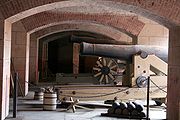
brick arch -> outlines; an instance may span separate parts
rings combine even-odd
[[[98,24],[87,22],[71,22],[65,21],[67,22],[62,22],[52,23],[42,27],[42,28],[33,29],[33,30],[28,32],[32,37],[37,39],[38,38],[46,36],[50,34],[64,31],[69,31],[73,30],[78,31],[84,31],[96,33],[104,35],[117,41],[124,41],[121,38],[122,32],[121,32],[118,30],[112,27],[101,25],[103,24]]]
[[[171,26],[172,24],[179,25],[180,23],[180,14],[179,16],[180,8],[180,2],[176,0],[157,0],[159,1],[153,0],[107,0],[109,1],[102,0],[96,1],[96,4],[95,4],[94,0],[93,2],[89,1],[82,1],[84,2],[78,1],[74,1],[76,2],[65,0],[33,0],[29,1],[25,0],[10,0],[12,1],[1,0],[0,5],[0,11],[1,11],[4,18],[5,19],[12,17],[11,18],[14,22],[18,20],[26,17],[33,14],[45,11],[56,8],[59,8],[71,6],[84,6],[92,4],[92,5],[97,5],[104,4],[108,6],[111,5],[111,7],[116,6],[120,6],[121,9],[124,9],[132,11],[142,15],[150,18],[160,23],[169,26],[166,24],[172,23]]]
[[[25,29],[28,31],[30,31],[34,29],[42,26],[48,24],[56,22],[65,21],[82,21],[86,22],[88,21],[91,23],[96,23],[105,25],[113,27],[127,34],[132,37],[134,37],[138,36],[144,26],[144,23],[138,20],[137,16],[130,16],[120,15],[102,14],[85,14],[81,13],[63,12],[57,12],[48,11],[40,13],[39,13],[21,20],[24,25]]]
[[[3,22],[5,19],[5,28],[4,30],[5,34],[0,36],[0,37],[5,40],[3,41],[4,43],[1,47],[1,51],[3,51],[3,53],[8,53],[4,55],[0,55],[2,56],[0,63],[1,62],[0,66],[5,66],[0,70],[4,72],[2,73],[4,74],[0,74],[2,80],[1,85],[2,90],[0,92],[0,96],[2,96],[1,102],[0,109],[3,110],[1,114],[1,119],[5,119],[4,118],[7,114],[8,109],[4,109],[9,107],[8,106],[8,102],[4,101],[8,101],[7,96],[5,93],[8,93],[8,91],[2,89],[8,86],[10,75],[9,71],[10,69],[10,45],[11,37],[10,30],[6,28],[12,25],[10,25],[12,23],[29,16],[37,13],[49,10],[56,8],[68,7],[73,6],[83,6],[90,5],[84,1],[80,2],[82,0],[78,0],[73,3],[73,1],[61,0],[26,0],[1,0],[0,3],[0,10],[2,14],[2,18],[0,14],[0,18],[2,19],[0,23],[1,25],[0,27],[3,28],[4,22]],[[114,9],[119,7],[127,10],[127,9],[132,11],[133,12],[140,12],[137,14],[140,14],[168,27],[179,26],[180,26],[180,14],[179,16],[180,10],[180,4],[179,0],[124,0],[97,0],[97,4],[92,5],[103,4],[108,7],[108,6],[113,7],[113,5],[115,5]],[[172,41],[173,40],[178,41],[180,28],[176,27],[178,28],[175,28],[171,29],[170,35],[171,43]],[[179,118],[177,106],[173,107],[169,107],[171,108],[167,111],[169,112],[171,116],[170,118],[178,119]],[[179,61],[178,57],[179,58],[176,54],[175,56],[171,56],[172,60],[169,61],[173,63],[169,66],[177,66],[176,61]],[[170,77],[169,79],[169,83],[170,83],[168,87],[170,91],[169,93],[173,93],[174,90],[179,90],[179,89],[173,86],[173,89],[171,85],[172,83],[173,85],[173,81],[170,82]],[[175,47],[170,45],[170,51],[172,54],[174,50],[175,51],[179,50],[178,46],[176,43]],[[174,101],[170,99],[168,106],[173,106],[172,102],[176,101],[176,105],[179,100],[179,98],[180,97],[176,96]],[[175,78],[172,80],[177,81],[178,78]],[[169,70],[171,74],[173,72]],[[90,0],[86,1],[90,2]],[[7,22],[11,22],[8,24]],[[180,69],[178,67],[178,69],[176,71]],[[3,33],[2,31],[1,34]],[[7,49],[4,48],[9,48]],[[178,72],[176,75],[177,76]]]
[[[86,22],[74,22],[68,23],[70,22],[66,22],[60,23],[62,22],[58,23],[57,23],[46,25],[47,26],[40,29],[35,29],[31,31],[29,31],[30,43],[30,61],[29,59],[30,64],[29,69],[30,69],[29,74],[29,80],[36,80],[37,76],[37,71],[38,71],[36,65],[38,64],[37,61],[37,53],[36,53],[38,49],[37,46],[37,40],[41,38],[49,35],[55,33],[66,31],[76,30],[77,31],[84,31],[96,33],[104,35],[115,40],[123,42],[128,42],[121,39],[122,32],[118,31],[118,30],[111,27],[106,26],[98,24]],[[131,42],[133,41],[128,41]],[[34,72],[35,70],[36,72]]]

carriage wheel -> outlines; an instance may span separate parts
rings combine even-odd
[[[117,71],[117,70],[119,67],[115,60],[114,59],[106,58],[101,58],[103,57],[99,58],[96,62],[96,64],[93,68],[93,72],[94,76],[95,77],[99,79],[99,83],[102,84],[104,84],[102,83],[106,84],[110,83],[116,79]]]

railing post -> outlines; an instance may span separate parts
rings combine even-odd
[[[149,96],[150,82],[150,76],[148,76],[147,81],[147,109],[146,120],[149,120]]]
[[[17,96],[18,92],[18,74],[16,71],[14,78],[14,85],[13,98],[13,118],[16,118],[17,114],[17,98],[18,94]]]

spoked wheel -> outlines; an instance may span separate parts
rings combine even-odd
[[[119,67],[115,60],[114,59],[106,58],[101,58],[103,57],[99,58],[96,62],[96,64],[93,68],[93,72],[94,76],[95,77],[99,79],[99,83],[102,84],[108,84],[112,82],[114,82],[115,78],[116,80],[117,70]]]

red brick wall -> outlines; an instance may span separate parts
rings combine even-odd
[[[28,83],[24,82],[29,80],[26,80],[26,56],[27,52],[26,54],[27,40],[27,36],[26,38],[27,33],[23,26],[24,25],[20,22],[19,22],[12,24],[12,32],[11,47],[12,47],[11,50],[11,55],[13,59],[13,62],[15,70],[19,73],[19,78],[23,91],[24,94],[28,92],[25,89],[25,85]]]
[[[117,5],[121,6],[121,8],[128,10],[135,11],[133,12],[138,12],[143,15],[159,21],[160,22],[165,24],[169,22],[169,23],[173,23],[180,24],[180,16],[179,14],[180,10],[180,6],[179,8],[180,2],[177,0],[157,0],[159,1],[153,0],[112,0],[112,4],[110,1],[107,4],[107,5],[111,5],[113,7],[112,5],[117,6]],[[47,4],[57,2],[61,2],[66,1],[68,0],[33,0],[29,1],[25,0],[10,0],[12,1],[1,0],[0,5],[1,5],[0,10],[5,18],[7,18],[14,15],[26,10],[31,9],[31,8],[41,6]],[[146,11],[140,11],[143,9],[148,10]],[[107,3],[104,1],[101,3],[105,4]],[[129,6],[127,5],[132,5],[136,7]],[[101,2],[97,1],[97,4]],[[153,11],[151,12],[146,12],[148,11]],[[125,4],[120,4],[120,3],[124,3]],[[95,4],[94,1],[93,4]],[[156,17],[153,16],[156,15]],[[65,2],[64,4],[66,5]],[[50,6],[53,7],[55,6]],[[76,5],[77,7],[77,4]]]

